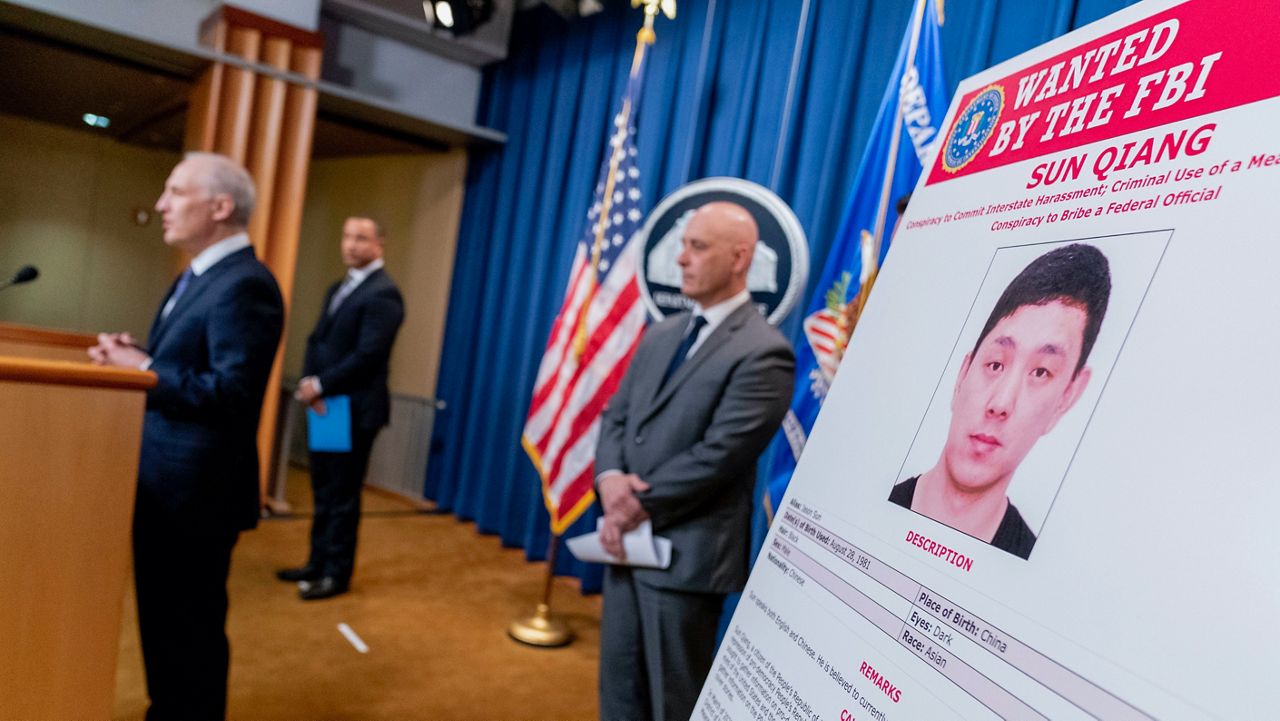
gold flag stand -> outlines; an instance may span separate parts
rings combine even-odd
[[[554,566],[559,544],[559,536],[553,535],[550,541],[547,560],[547,574],[541,599],[532,615],[513,620],[507,630],[509,636],[519,642],[529,645],[541,647],[558,647],[568,645],[575,637],[564,621],[551,615],[550,603],[554,577]]]
[[[518,618],[509,624],[507,634],[518,642],[539,647],[559,647],[567,645],[573,640],[573,634],[564,621],[553,616],[550,605],[554,576],[554,565],[560,538],[558,534],[553,534],[549,546],[547,562],[547,574],[541,601],[536,606],[533,614]],[[655,18],[660,12],[670,20],[675,18],[677,0],[632,0],[632,8],[644,6],[644,24],[637,34],[637,43],[631,70],[632,75],[639,71],[647,47],[657,40],[653,28]],[[623,150],[620,142],[614,142],[612,151],[610,169],[592,255],[593,278],[598,268],[606,220],[610,216],[609,206],[613,193],[612,189]],[[581,356],[585,343],[585,313],[591,302],[589,298],[583,303],[575,334],[575,350]],[[625,132],[632,106],[629,101],[624,104],[618,119],[617,134]]]

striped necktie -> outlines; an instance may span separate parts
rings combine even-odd
[[[328,309],[328,315],[334,314],[341,304],[353,291],[357,285],[355,276],[349,272],[346,279],[336,292],[330,302]]]

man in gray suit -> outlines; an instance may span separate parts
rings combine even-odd
[[[676,721],[688,720],[713,660],[717,629],[725,594],[742,590],[748,571],[749,528],[757,459],[786,413],[794,382],[794,353],[785,338],[768,324],[752,302],[745,283],[759,234],[750,212],[731,202],[714,202],[701,207],[687,225],[679,257],[683,293],[696,303],[692,313],[679,313],[650,327],[638,346],[629,369],[605,411],[596,457],[597,491],[604,510],[601,539],[608,552],[624,558],[621,536],[649,519],[655,532],[672,540],[671,566],[664,570],[609,566],[605,579],[601,635],[600,704],[602,719]]]

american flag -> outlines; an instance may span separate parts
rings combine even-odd
[[[544,500],[549,511],[553,533],[559,535],[590,506],[594,498],[594,457],[602,410],[618,386],[643,332],[646,313],[637,281],[640,251],[634,238],[643,218],[632,121],[642,65],[632,72],[595,191],[585,234],[577,245],[564,302],[553,325],[539,370],[521,442],[541,476]]]

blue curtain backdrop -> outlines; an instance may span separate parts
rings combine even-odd
[[[622,0],[606,0],[604,13],[570,23],[541,8],[517,15],[508,60],[487,70],[478,122],[509,134],[504,148],[472,152],[436,396],[448,404],[437,416],[424,495],[509,547],[523,547],[529,560],[545,559],[550,530],[537,476],[519,441],[539,360],[564,289],[576,239],[582,234],[611,119],[623,89],[642,15]],[[768,186],[792,206],[807,233],[814,268],[822,268],[911,10],[912,0],[680,0],[677,21],[658,20],[637,122],[642,207],[648,208],[687,181],[710,176],[737,176]],[[948,94],[961,79],[1128,5],[1135,0],[947,0],[942,38]],[[562,553],[555,572],[580,576],[584,592],[599,590],[601,571]],[[566,538],[595,528],[594,510],[568,530]],[[781,329],[799,343],[799,314],[794,312]],[[813,294],[813,277],[801,298]]]

